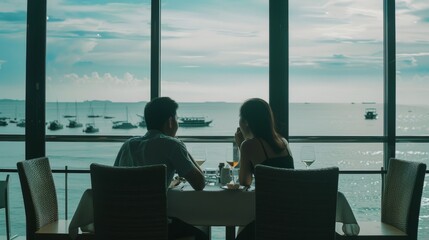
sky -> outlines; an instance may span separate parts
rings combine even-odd
[[[268,98],[268,0],[161,0],[161,95],[170,96],[180,102],[193,102],[216,101],[239,102],[251,97]],[[65,101],[108,100],[122,102],[145,101],[149,99],[150,59],[150,0],[48,0],[47,24],[47,53],[46,57],[47,101]],[[383,0],[319,0],[289,0],[289,84],[291,102],[383,102]],[[429,36],[429,2],[425,0],[396,0],[397,47],[397,102],[407,104],[424,104],[429,103]],[[0,5],[0,98],[25,99],[25,60],[26,0],[1,0]]]

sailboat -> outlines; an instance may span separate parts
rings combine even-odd
[[[66,126],[69,128],[79,128],[83,126],[83,124],[79,122],[78,121],[77,108],[77,104],[75,101],[75,119],[69,119],[69,124]]]
[[[14,118],[9,120],[9,123],[18,123],[17,114],[17,106],[15,106],[15,117]]]
[[[88,133],[94,133],[99,132],[99,130],[95,125],[94,123],[87,123],[85,129],[84,128],[83,132]]]
[[[0,126],[7,126],[8,124],[6,120],[2,119],[0,119]]]
[[[49,121],[48,128],[49,130],[53,131],[63,129],[63,124],[62,124],[57,120],[55,120],[50,122]],[[57,103],[57,119],[59,118],[59,109],[58,100]]]
[[[83,128],[83,132],[88,133],[94,133],[99,132],[99,127],[98,129],[95,125],[95,122],[93,118],[92,123],[87,123],[84,129]],[[91,113],[93,116],[93,110],[91,107]]]
[[[105,103],[104,108],[104,119],[111,119],[115,117],[112,116],[108,116],[107,113],[107,103]]]
[[[91,113],[86,117],[91,118],[97,118],[101,116],[99,115],[95,115],[94,112],[91,102],[90,104],[90,111]]]
[[[18,121],[16,125],[19,127],[25,127],[25,119],[22,119]]]
[[[77,116],[75,115],[69,115],[68,112],[68,103],[66,103],[66,111],[65,109],[66,114],[62,116],[65,118],[73,118]]]
[[[141,121],[137,124],[141,127],[146,127],[147,125],[145,121],[145,119],[143,115],[135,114],[141,118]]]
[[[128,129],[137,128],[137,126],[132,124],[128,122],[128,107],[126,107],[126,121],[115,121],[112,127],[114,129]]]

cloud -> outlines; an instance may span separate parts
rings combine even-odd
[[[349,71],[354,69],[356,71],[355,74],[357,75],[361,74],[362,69],[365,69],[377,67],[382,67],[383,62],[382,60],[382,56],[368,56],[364,55],[358,56],[349,56],[342,54],[332,54],[334,55],[323,57],[316,57],[296,56],[290,58],[290,63],[291,69],[296,68],[324,68],[326,69],[339,70],[334,67],[340,66],[344,69],[345,67]]]
[[[191,102],[214,101],[242,102],[247,99],[253,97],[260,97],[266,99],[268,98],[268,84],[264,81],[260,81],[251,84],[252,88],[248,83],[238,82],[231,82],[227,84],[220,84],[215,80],[208,82],[193,83],[187,82],[164,81],[162,87],[162,94],[166,96],[171,96],[176,100],[182,102]],[[245,87],[247,91],[239,91]]]
[[[0,71],[2,68],[2,63],[3,65],[6,61],[0,59]]]
[[[121,76],[114,75],[108,72],[105,73],[93,72],[90,74],[86,74],[80,75],[76,73],[71,73],[63,75],[63,77],[54,81],[52,77],[48,75],[47,82],[47,91],[48,101],[59,99],[66,101],[102,99],[109,99],[109,100],[122,102],[127,101],[139,101],[149,99],[149,79],[141,79],[130,73],[126,72]],[[65,91],[61,91],[61,89],[68,89]]]
[[[0,21],[11,22],[26,22],[27,17],[27,13],[23,11],[18,11],[14,12],[0,12]]]
[[[181,67],[185,68],[198,68],[201,66],[191,65],[188,65],[184,66]]]

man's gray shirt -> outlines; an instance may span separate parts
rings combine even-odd
[[[128,167],[153,165],[158,164],[165,164],[167,167],[167,183],[168,185],[171,181],[175,172],[182,177],[195,167],[189,157],[189,154],[184,143],[178,139],[168,136],[157,130],[150,130],[142,137],[135,137],[128,140],[123,144],[115,160],[114,166],[124,166]]]

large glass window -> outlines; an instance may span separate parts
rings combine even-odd
[[[27,1],[21,0],[5,0],[0,2],[0,134],[24,134],[24,129],[22,123],[25,117],[25,109],[24,105],[25,93],[25,85],[26,41]],[[17,125],[18,121],[22,124]]]
[[[429,8],[429,4],[426,0],[404,1],[396,0],[396,58],[397,102],[397,135],[429,135],[429,94],[429,70],[428,66],[429,62],[429,15],[427,9]]]
[[[58,130],[52,130],[48,124],[47,134],[84,134],[85,124],[94,124],[99,131],[94,134],[130,134],[130,132],[122,129],[112,132],[113,121],[127,121],[135,125],[141,120],[136,114],[142,115],[142,109],[135,109],[126,103],[136,104],[149,100],[150,84],[150,25],[151,9],[150,0],[108,1],[81,1],[67,0],[65,1],[48,1],[47,32],[47,87],[46,94],[47,104],[46,117],[47,123],[57,120],[64,126]],[[84,126],[78,127],[67,127],[71,120],[76,120]]]
[[[289,0],[289,51],[290,59],[289,68],[291,113],[290,114],[290,135],[382,135],[383,71],[383,1],[366,0],[362,1],[333,1]],[[378,114],[377,118],[366,120],[364,115],[369,110],[374,111]]]
[[[201,128],[180,128],[178,135],[232,135],[238,125],[238,110],[239,104],[230,104],[231,102],[240,103],[248,98],[257,97],[268,99],[268,1],[238,0],[240,1],[216,0],[202,1],[196,0],[184,1],[162,0],[161,24],[161,58],[162,64],[161,71],[161,95],[171,97],[181,103],[187,102],[179,107],[179,117],[206,117],[206,120],[213,120],[209,127]]]

